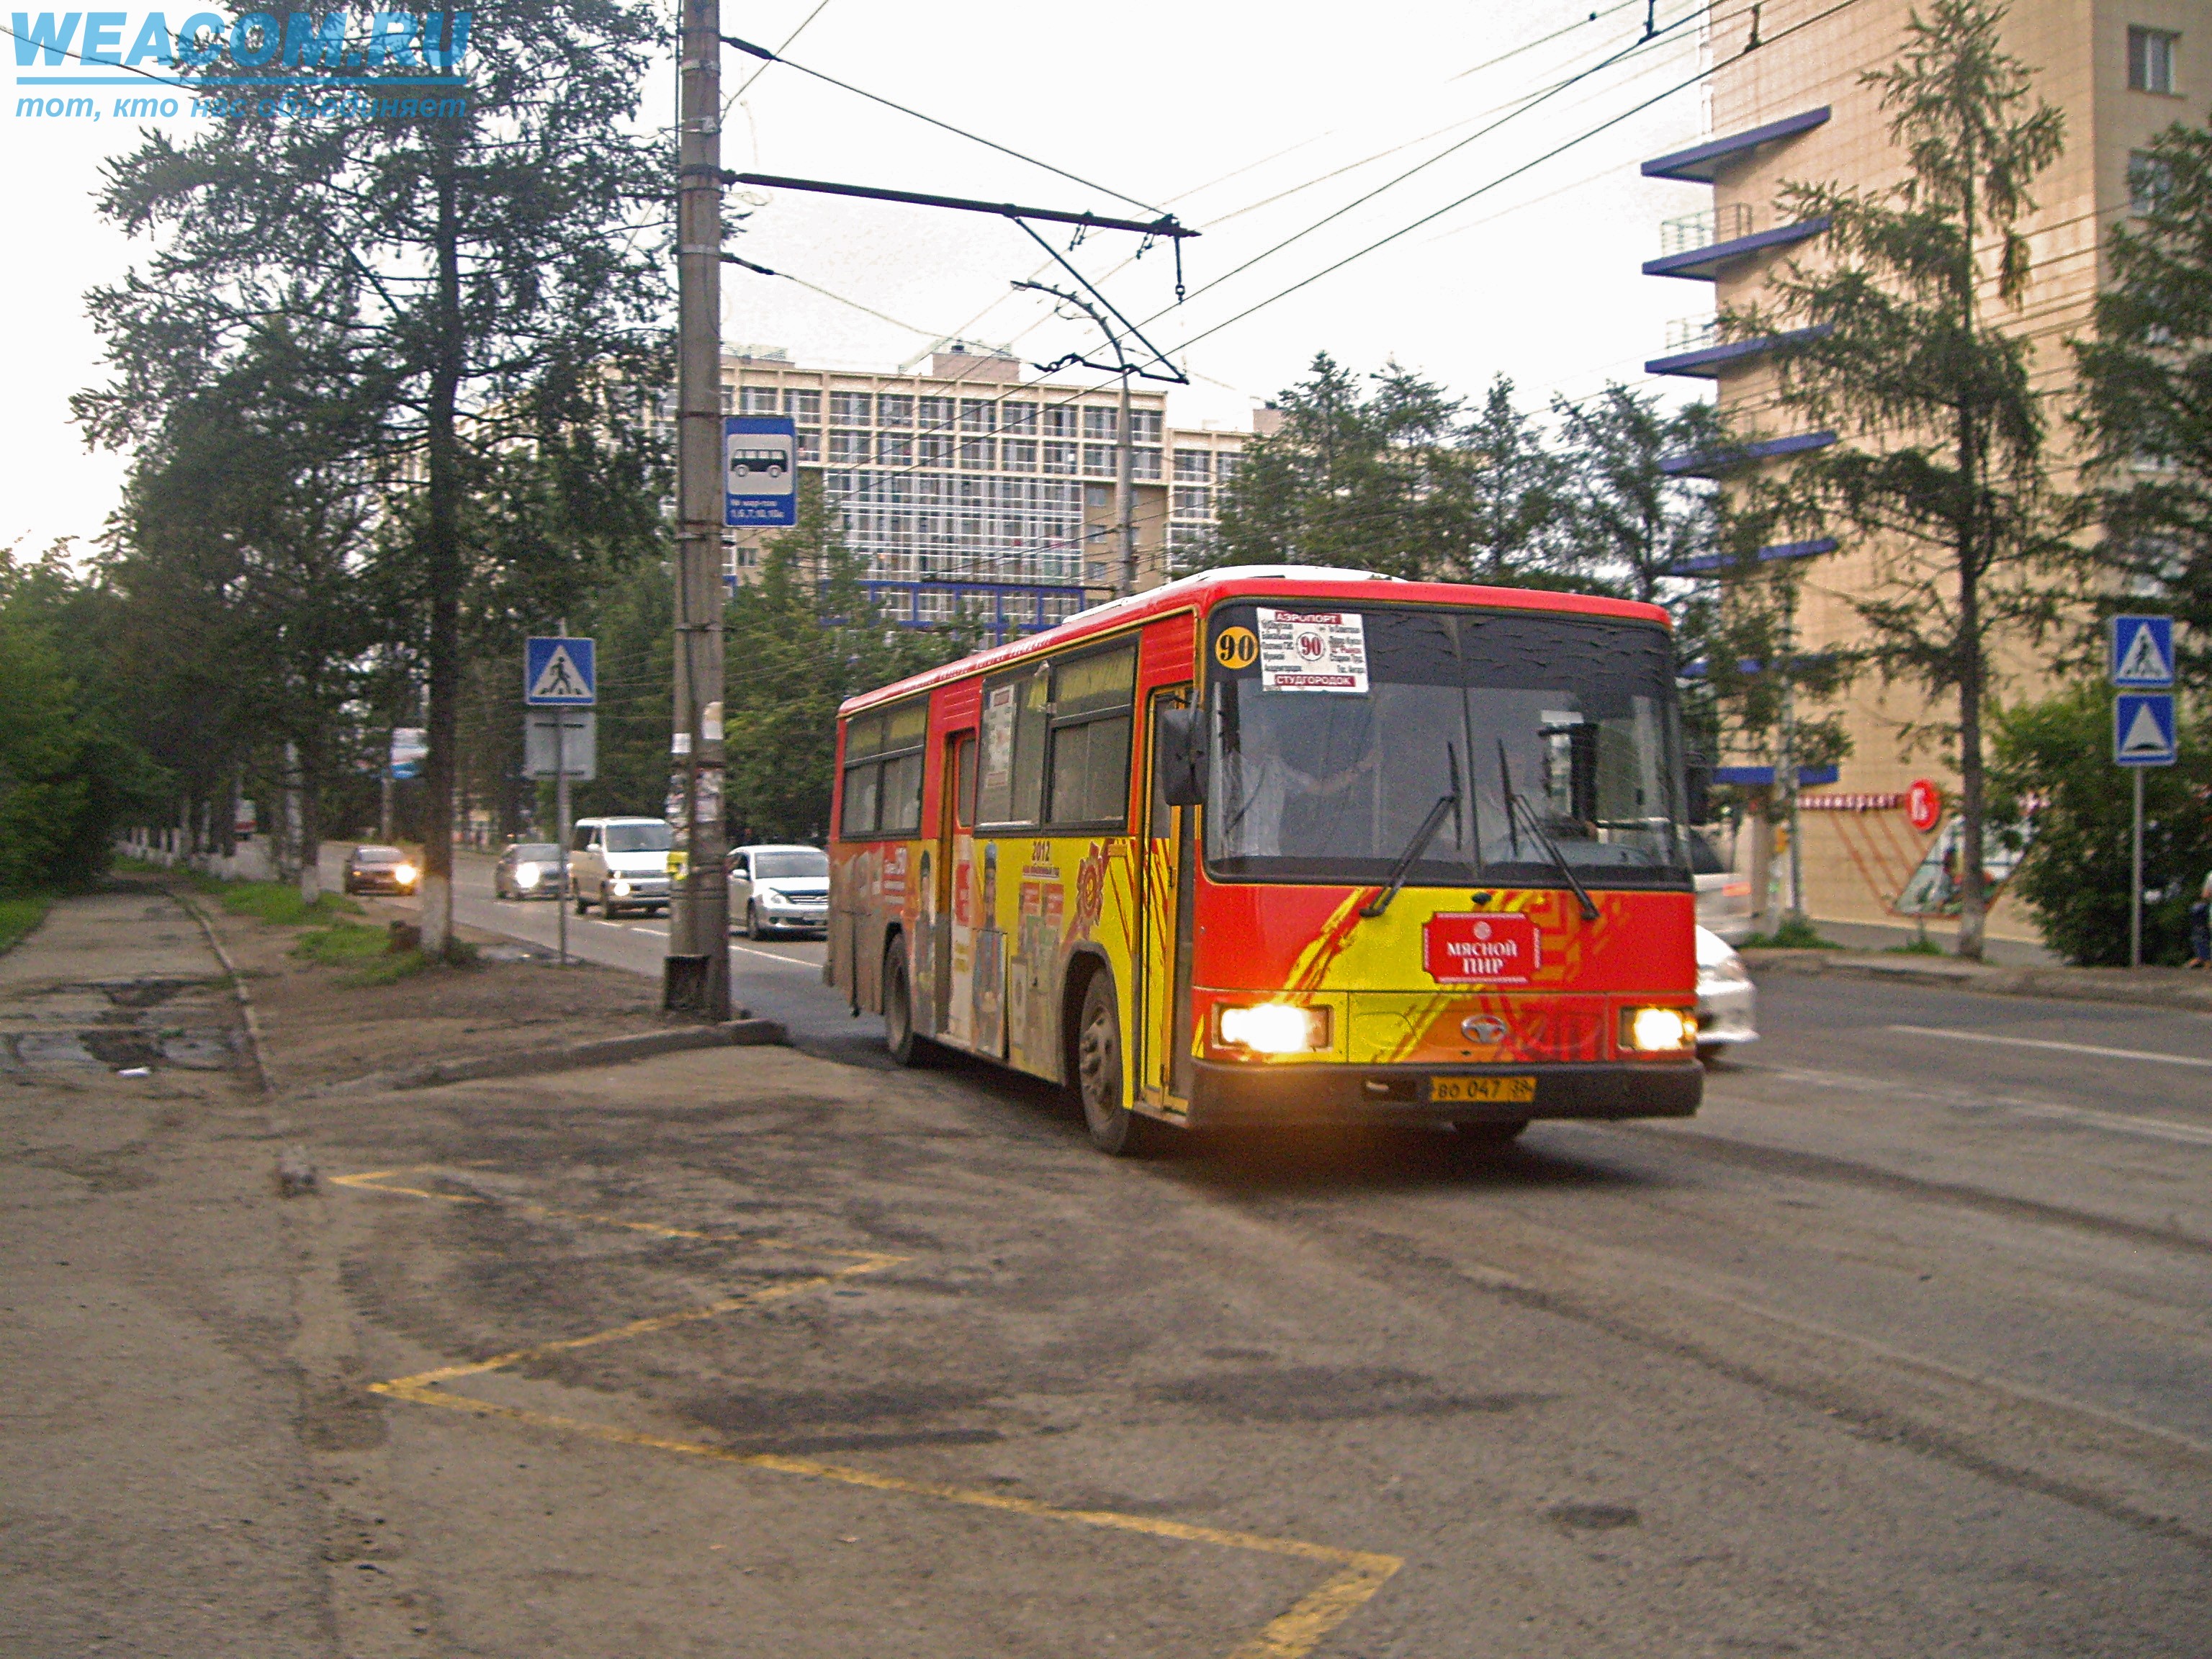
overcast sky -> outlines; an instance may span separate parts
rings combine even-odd
[[[1662,219],[1710,205],[1707,189],[1640,179],[1638,161],[1704,137],[1701,89],[1693,83],[1547,160],[1536,159],[1695,76],[1703,46],[1693,20],[1544,99],[1536,94],[1637,45],[1644,0],[1564,5],[1547,0],[1366,7],[1128,0],[1110,9],[971,0],[935,8],[878,0],[725,0],[724,30],[775,47],[799,28],[789,58],[1091,180],[1082,185],[950,136],[781,66],[767,68],[729,113],[724,157],[729,167],[1143,217],[1109,191],[1168,210],[1206,234],[1185,245],[1188,301],[1175,305],[1172,258],[1164,246],[1132,263],[1135,238],[1095,233],[1069,257],[1192,376],[1174,396],[1173,419],[1238,426],[1323,349],[1364,372],[1392,357],[1472,398],[1502,372],[1528,404],[1587,394],[1660,352],[1666,319],[1711,309],[1708,285],[1641,276]],[[784,191],[758,198],[734,251],[892,319],[885,322],[785,281],[726,271],[725,340],[781,347],[802,362],[889,369],[952,333],[1043,361],[1091,342],[1007,284],[1044,273],[1044,257],[1012,224],[982,217]],[[133,126],[15,118],[11,99],[0,112],[16,241],[1,266],[13,334],[0,544],[95,537],[116,501],[125,459],[88,451],[68,420],[67,397],[103,374],[81,296],[145,256],[93,211],[102,161],[136,143]],[[1283,299],[1277,293],[1433,213],[1434,219]],[[1424,169],[1272,254],[1267,251],[1425,161]],[[761,64],[733,50],[725,56],[726,91],[734,94]],[[650,112],[665,118],[673,75],[663,70],[647,89]],[[1662,1],[1660,25],[1694,17],[1688,0]],[[1704,389],[1705,382],[1668,381],[1670,397]]]

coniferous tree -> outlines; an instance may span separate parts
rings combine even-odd
[[[1979,957],[1984,929],[1985,741],[1997,644],[2033,637],[2059,616],[2063,599],[2055,578],[2069,555],[2067,508],[2047,477],[2045,401],[2030,378],[2030,342],[2004,322],[2022,300],[2031,267],[2021,222],[2034,209],[2030,187],[2063,148],[2063,112],[2032,96],[2030,68],[2002,49],[1997,12],[1975,0],[1938,0],[1911,21],[1899,60],[1861,77],[1877,94],[1908,167],[1902,182],[1883,191],[1812,182],[1785,185],[1778,210],[1787,222],[1829,217],[1824,259],[1789,264],[1773,281],[1773,315],[1755,308],[1724,320],[1742,337],[1808,330],[1778,351],[1781,405],[1808,428],[1841,430],[1844,441],[1802,459],[1791,478],[1808,520],[1854,533],[1873,552],[1875,581],[1849,599],[1866,633],[1856,653],[1886,678],[1916,681],[1929,696],[1927,716],[1910,728],[1946,741],[1960,773],[1960,955]]]

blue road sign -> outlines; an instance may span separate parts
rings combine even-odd
[[[2116,696],[2114,716],[2114,759],[2118,765],[2141,767],[2172,765],[2177,757],[2174,696],[2170,693],[2121,693]]]
[[[592,639],[535,636],[526,639],[524,684],[526,705],[587,707],[595,703],[595,642]]]
[[[724,456],[726,526],[787,526],[796,523],[797,438],[793,419],[787,416],[735,416],[724,417]]]
[[[2165,690],[2173,684],[2172,619],[2166,616],[2118,616],[2112,619],[2111,635],[2110,678],[2115,688]]]

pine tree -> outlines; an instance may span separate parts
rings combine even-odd
[[[2005,329],[2002,313],[2020,306],[2030,271],[2021,221],[2035,210],[2030,186],[2063,148],[2063,112],[2031,96],[2031,69],[2001,48],[1998,11],[1974,0],[1940,0],[1911,21],[1899,59],[1861,78],[1877,93],[1908,169],[1901,183],[1883,191],[1802,182],[1784,185],[1778,210],[1788,222],[1828,216],[1825,260],[1787,265],[1773,282],[1775,316],[1754,309],[1723,319],[1741,337],[1814,330],[1778,351],[1782,406],[1810,427],[1843,429],[1845,441],[1802,459],[1791,477],[1804,511],[1816,521],[1856,533],[1874,552],[1876,580],[1849,599],[1867,632],[1856,653],[1887,678],[1914,680],[1929,694],[1928,716],[1911,731],[1941,737],[1953,748],[1960,779],[1961,872],[1960,956],[1981,956],[1984,921],[1985,742],[1997,642],[2034,637],[2060,614],[2063,598],[2055,579],[2069,556],[2067,506],[2048,481],[2045,398],[2031,380],[2029,341]]]

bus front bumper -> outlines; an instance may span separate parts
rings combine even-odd
[[[1195,1061],[1187,1126],[1196,1129],[1331,1122],[1424,1124],[1511,1122],[1545,1119],[1615,1119],[1692,1116],[1701,1103],[1705,1068],[1692,1057],[1679,1060],[1453,1067],[1322,1064],[1271,1066]],[[1432,1097],[1436,1079],[1469,1078],[1535,1078],[1533,1100],[1506,1102],[1440,1101]]]

